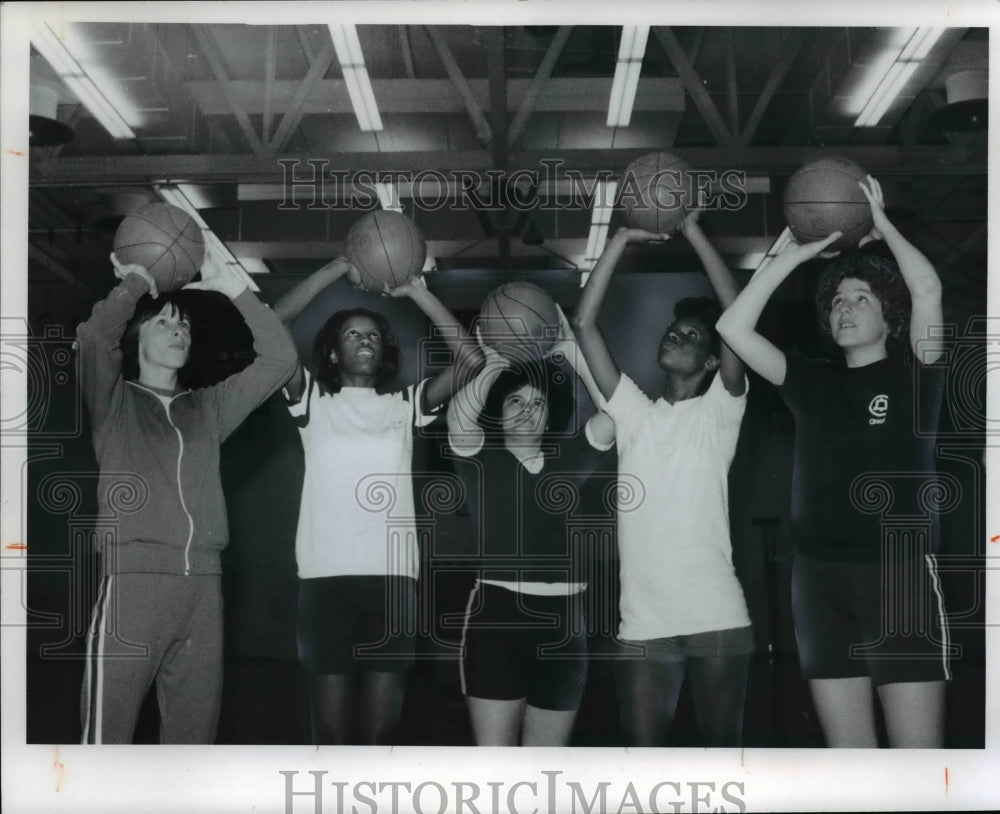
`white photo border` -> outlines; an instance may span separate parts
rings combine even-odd
[[[25,612],[20,601],[24,571],[10,545],[24,542],[24,497],[19,488],[27,451],[14,439],[2,438],[1,548],[3,805],[6,812],[131,812],[159,811],[240,812],[374,811],[363,797],[389,798],[366,784],[407,783],[419,796],[398,785],[398,812],[453,810],[463,793],[467,811],[489,811],[495,794],[502,811],[568,811],[573,782],[589,795],[605,780],[608,810],[649,810],[649,794],[656,787],[662,810],[955,810],[1000,808],[1000,774],[998,770],[1000,691],[993,658],[987,664],[985,750],[902,751],[757,749],[737,750],[515,749],[214,746],[208,747],[33,745],[25,744]],[[772,2],[623,2],[589,5],[556,1],[462,2],[451,1],[387,2],[263,3],[254,2],[5,4],[2,8],[0,151],[2,272],[0,276],[0,307],[4,321],[27,317],[28,149],[27,129],[28,23],[36,15],[92,20],[243,22],[314,22],[318,20],[399,23],[491,24],[584,22],[619,26],[624,19],[671,25],[731,25],[738,19],[749,25],[990,26],[999,19],[995,3],[985,2]],[[27,404],[25,377],[4,367],[0,381],[5,415],[17,414]],[[987,653],[998,652],[997,574],[987,570]],[[1000,314],[1000,279],[990,252],[988,316]],[[991,187],[989,213],[991,232],[999,227],[1000,193]],[[1000,533],[996,499],[987,505],[986,531]],[[997,371],[988,381],[988,411],[998,405]],[[987,471],[999,471],[1000,447],[987,446]],[[997,155],[999,128],[990,128],[990,157]],[[322,801],[311,795],[317,777],[323,788]],[[991,76],[997,76],[997,56],[991,56]],[[439,807],[443,792],[449,807]]]

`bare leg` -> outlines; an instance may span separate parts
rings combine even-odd
[[[309,675],[309,691],[313,744],[318,745],[329,744],[334,746],[353,743],[352,725],[355,690],[355,680],[352,674]]]
[[[526,699],[503,700],[478,698],[466,695],[467,706],[469,710],[473,731],[477,746],[517,746],[526,704]]]
[[[874,713],[874,702],[870,678],[865,676],[839,679],[812,679],[809,683],[812,696],[828,747],[877,748],[877,740]]]
[[[394,743],[402,713],[403,703],[408,675],[404,670],[397,672],[366,672],[361,675],[359,736],[358,743],[365,745],[386,745]]]
[[[522,746],[564,746],[568,744],[571,736],[577,712],[576,710],[551,710],[538,708],[528,704],[524,714],[522,741]]]
[[[895,748],[941,748],[943,743],[945,686],[943,681],[926,682],[906,682],[886,684],[879,687],[878,691],[884,714],[890,745]]]

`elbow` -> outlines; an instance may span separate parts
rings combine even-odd
[[[730,320],[727,317],[729,312],[725,311],[717,321],[715,327],[721,338],[728,343],[732,335],[732,328]]]
[[[585,333],[593,329],[595,324],[593,316],[585,311],[582,312],[578,310],[569,321],[574,333]]]
[[[910,291],[911,300],[915,301],[919,300],[925,302],[940,301],[943,295],[943,287],[940,279],[936,272],[934,272],[928,275],[918,283],[911,286]]]
[[[289,338],[287,341],[283,343],[280,351],[276,354],[275,363],[276,367],[280,370],[283,382],[288,381],[296,371],[299,363],[298,356],[294,345]]]

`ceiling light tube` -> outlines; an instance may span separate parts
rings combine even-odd
[[[394,184],[387,182],[376,182],[375,187],[377,196],[382,209],[388,211],[402,212],[402,208],[401,201],[398,190]]]
[[[889,60],[880,79],[874,83],[874,90],[870,93],[855,121],[855,127],[872,127],[876,126],[902,91],[928,53],[944,32],[944,28],[918,28],[907,29],[908,35],[904,44],[893,58],[891,50],[888,55],[883,54],[880,60],[883,64]]]
[[[366,106],[356,70],[352,68],[344,68],[343,75],[345,83],[360,129],[365,132],[372,131],[374,128]]]
[[[92,115],[108,132],[113,138],[120,139],[136,138],[134,132],[124,118],[103,94],[100,89],[57,36],[47,24],[41,23],[34,27],[31,40],[36,49],[76,95]]]
[[[630,120],[650,28],[646,26],[624,26],[610,96],[606,126],[628,126]]]
[[[82,75],[83,71],[56,35],[46,23],[39,23],[33,30],[34,34],[31,38],[32,43],[35,47],[49,63],[56,72],[62,76],[75,74]]]
[[[362,131],[381,131],[383,126],[365,63],[360,41],[354,24],[343,25],[329,24],[329,28],[332,40],[356,117]]]
[[[583,260],[584,266],[592,268],[599,258],[604,249],[606,243],[618,185],[616,181],[599,181],[595,190],[591,223],[586,250]],[[585,283],[586,275],[581,280],[581,285]]]
[[[918,28],[899,56],[900,61],[924,59],[944,32],[944,28],[928,28]]]
[[[61,78],[86,107],[91,114],[108,132],[113,138],[120,139],[135,138],[135,134],[118,112],[110,104],[88,77],[82,76],[65,75]]]
[[[856,120],[855,125],[859,127],[876,126],[891,105],[899,95],[919,66],[919,62],[895,63],[892,70],[886,75],[881,92],[876,92],[869,103]]]

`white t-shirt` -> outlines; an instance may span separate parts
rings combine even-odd
[[[407,388],[407,401],[402,391],[378,395],[372,388],[345,387],[333,395],[321,394],[318,386],[310,389],[310,377],[307,371],[305,398],[288,408],[294,417],[305,416],[308,407],[309,421],[300,430],[305,456],[305,470],[296,540],[296,557],[300,579],[347,575],[418,575],[418,552],[411,470],[413,426],[426,426],[435,418],[420,411],[424,382]]]
[[[733,397],[726,391],[717,373],[705,395],[671,404],[661,398],[653,401],[624,373],[605,411],[614,419],[619,450],[619,499],[618,538],[621,566],[620,637],[630,640],[643,640],[747,626],[750,622],[741,586],[733,570],[728,515],[728,470],[733,458],[747,396]]]

